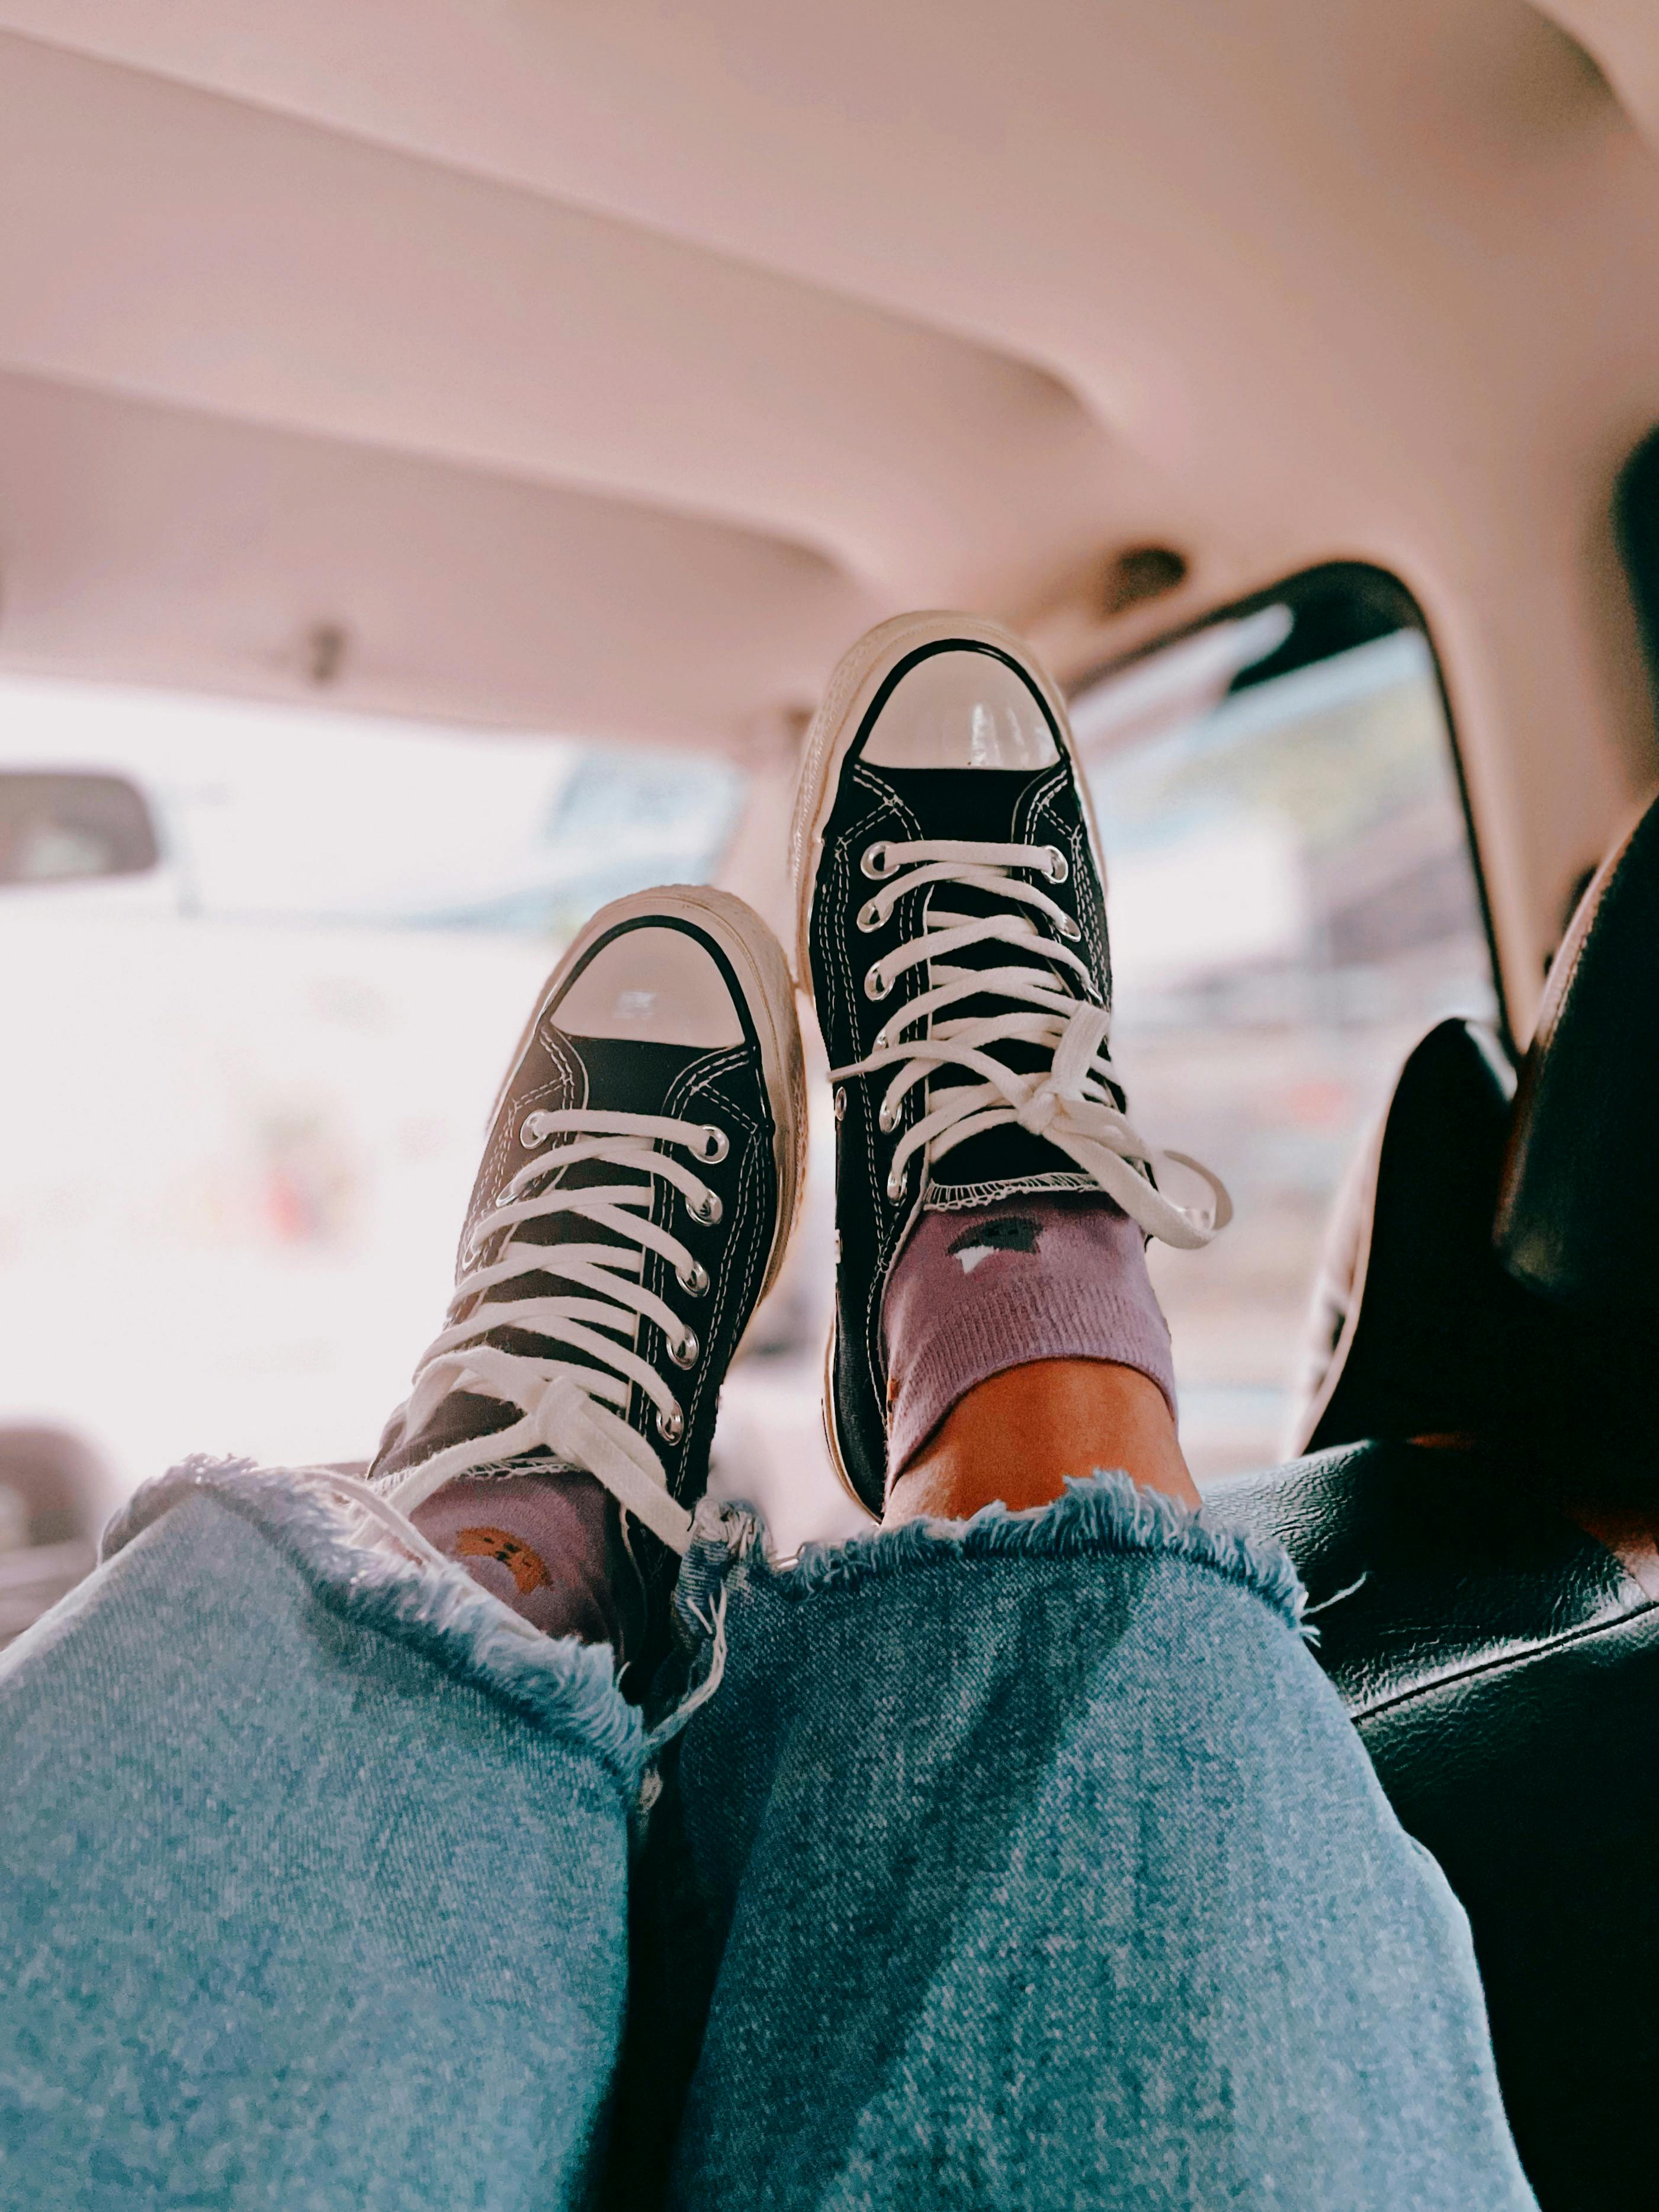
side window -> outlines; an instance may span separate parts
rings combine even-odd
[[[239,1449],[278,1465],[365,1456],[448,1297],[459,1223],[496,1084],[544,978],[573,933],[602,902],[661,881],[703,879],[718,866],[744,795],[744,778],[726,762],[598,744],[10,677],[0,680],[0,1553],[82,1498],[88,1527],[142,1479],[197,1449]],[[119,1322],[94,1361],[64,1320],[93,1279]]]
[[[1391,577],[1345,564],[1311,572],[1088,683],[1072,702],[1106,854],[1115,982],[1115,1055],[1129,1087],[1132,1119],[1156,1142],[1194,1153],[1215,1168],[1233,1193],[1237,1224],[1203,1254],[1152,1250],[1155,1277],[1173,1328],[1185,1445],[1200,1480],[1272,1462],[1279,1455],[1292,1371],[1329,1203],[1352,1152],[1384,1102],[1401,1060],[1431,1024],[1450,1012],[1498,1019],[1491,954],[1452,742],[1432,649],[1413,601]]]

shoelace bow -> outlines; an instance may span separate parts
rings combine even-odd
[[[632,1348],[641,1316],[660,1327],[674,1364],[690,1369],[701,1351],[696,1335],[641,1279],[647,1249],[668,1260],[687,1295],[703,1296],[710,1279],[684,1244],[649,1216],[656,1179],[673,1184],[704,1226],[720,1218],[720,1198],[693,1170],[657,1146],[678,1146],[708,1164],[725,1158],[730,1141],[720,1129],[672,1117],[568,1109],[531,1113],[519,1133],[525,1146],[565,1139],[517,1171],[474,1228],[448,1314],[453,1317],[422,1357],[402,1418],[404,1436],[417,1435],[445,1398],[460,1389],[515,1407],[521,1418],[507,1428],[447,1447],[394,1480],[386,1493],[405,1514],[457,1474],[507,1461],[543,1445],[559,1461],[592,1474],[631,1514],[678,1553],[689,1547],[691,1516],[670,1495],[662,1461],[623,1416],[634,1385],[653,1402],[659,1432],[672,1444],[684,1433],[684,1413],[665,1379]],[[473,1263],[497,1231],[561,1214],[574,1215],[620,1242],[538,1243],[512,1236],[489,1265]],[[508,1328],[584,1352],[595,1364],[522,1354],[474,1340]],[[572,1291],[485,1302],[483,1293],[530,1274],[557,1279]],[[629,1180],[572,1187],[547,1180],[586,1160],[625,1170]]]
[[[925,963],[928,984],[878,1036],[869,1057],[830,1073],[833,1083],[895,1069],[877,1117],[884,1134],[898,1129],[907,1094],[925,1083],[927,1111],[904,1133],[894,1152],[886,1186],[890,1200],[901,1197],[913,1154],[931,1164],[981,1132],[1013,1123],[1052,1144],[1111,1196],[1146,1233],[1183,1249],[1201,1247],[1231,1218],[1231,1199],[1217,1176],[1185,1154],[1153,1148],[1133,1128],[1115,1100],[1121,1089],[1108,1052],[1109,1013],[1067,985],[1075,975],[1085,993],[1092,982],[1087,963],[1070,946],[1082,933],[1065,908],[1036,884],[1017,879],[1016,872],[1036,872],[1051,883],[1063,882],[1069,865],[1054,847],[950,840],[885,841],[863,854],[864,873],[884,885],[859,911],[856,926],[867,933],[884,926],[898,900],[928,884],[965,888],[992,896],[1006,910],[977,915],[950,911],[932,902],[921,934],[879,957],[865,976],[866,994],[879,1001],[907,970]],[[1208,1185],[1214,1200],[1209,1208],[1183,1208],[1156,1188],[1149,1176],[1166,1161],[1188,1168]],[[1047,1053],[1047,1066],[1026,1074],[1006,1066],[992,1048],[1017,1041]],[[1000,940],[1019,957],[1000,966],[949,965],[951,955]],[[988,997],[1012,1003],[993,1012],[940,1019],[951,1005]],[[976,1079],[941,1087],[936,1079],[947,1069]],[[1045,935],[1033,916],[1047,921],[1055,934]]]

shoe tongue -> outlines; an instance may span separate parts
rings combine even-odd
[[[585,1105],[594,1111],[659,1115],[678,1112],[673,1098],[679,1079],[707,1054],[707,1048],[631,1037],[594,1037],[571,1035],[565,1041],[588,1072]]]
[[[587,1069],[586,1105],[597,1111],[659,1115],[666,1112],[678,1079],[707,1053],[698,1048],[635,1040],[570,1036],[566,1042]],[[617,1245],[635,1256],[640,1248],[606,1226],[563,1210],[518,1223],[513,1235],[520,1245]],[[527,1195],[535,1196],[554,1188],[570,1190],[600,1186],[649,1186],[647,1176],[601,1159],[586,1158],[532,1184]],[[483,1304],[544,1297],[596,1295],[555,1276],[528,1273],[498,1284],[483,1294]],[[491,1342],[533,1357],[554,1357],[580,1366],[599,1364],[577,1345],[555,1344],[511,1328],[491,1334]],[[538,1157],[544,1161],[556,1161],[562,1139]]]
[[[947,838],[1000,842],[1025,842],[1026,831],[1018,825],[1026,799],[1055,775],[1053,764],[1036,769],[906,769],[881,767],[879,775],[917,821],[924,824],[928,840]]]
[[[997,843],[1037,843],[1024,820],[1027,799],[1054,775],[1052,765],[1031,771],[973,769],[882,770],[882,776],[926,826],[928,841],[946,838]],[[978,1204],[993,1196],[1056,1188],[1092,1188],[1091,1180],[1053,1146],[1011,1123],[989,1130],[956,1146],[930,1169],[927,1202],[940,1207]],[[964,969],[1026,964],[1071,995],[1079,995],[1079,979],[1069,967],[1024,954],[1005,940],[992,939],[948,956],[945,965]],[[969,916],[1030,913],[1019,902],[952,883],[933,889],[929,910]],[[1042,1048],[1017,1039],[988,1048],[1011,1071],[1026,1075],[1045,1070],[1052,1056]],[[945,1011],[947,1022],[1015,1010],[1019,1002],[993,994],[959,1000]],[[1038,876],[1022,873],[1011,879],[1048,889]],[[1046,936],[1053,935],[1040,917],[1032,914],[1035,927]],[[957,1078],[951,1073],[939,1087],[947,1089]]]

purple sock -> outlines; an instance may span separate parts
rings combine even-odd
[[[621,1538],[618,1509],[591,1474],[562,1469],[498,1475],[463,1475],[434,1493],[411,1516],[422,1535],[513,1609],[550,1637],[574,1636],[586,1643],[609,1643],[622,1657],[638,1632],[638,1577]]]
[[[884,1297],[883,1324],[889,1371],[889,1483],[896,1479],[967,1392],[1000,1371],[1038,1360],[1095,1358],[1134,1368],[1157,1384],[1175,1413],[1175,1392],[1168,1327],[1151,1286],[1141,1231],[1108,1196],[1018,1196],[974,1211],[926,1211],[915,1224],[891,1271]]]

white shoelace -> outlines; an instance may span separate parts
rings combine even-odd
[[[897,901],[927,884],[958,886],[992,895],[1009,910],[970,915],[931,903],[922,933],[876,961],[864,978],[866,995],[880,1001],[905,971],[925,963],[928,986],[878,1033],[869,1057],[830,1073],[833,1083],[895,1069],[878,1115],[884,1133],[897,1129],[907,1093],[925,1083],[927,1111],[899,1139],[890,1167],[887,1195],[902,1196],[911,1157],[921,1152],[925,1167],[982,1131],[1012,1123],[1050,1142],[1118,1203],[1146,1233],[1183,1249],[1203,1246],[1231,1217],[1231,1203],[1221,1182],[1189,1156],[1151,1146],[1131,1126],[1112,1094],[1117,1080],[1108,1051],[1109,1014],[1073,992],[1054,969],[1070,970],[1088,988],[1090,969],[1071,946],[1081,932],[1059,903],[1016,872],[1036,872],[1052,884],[1064,881],[1069,864],[1055,847],[949,840],[884,841],[872,846],[861,858],[865,875],[884,885],[860,909],[856,926],[867,933],[883,927]],[[1213,1193],[1210,1207],[1184,1208],[1157,1189],[1148,1176],[1167,1162],[1194,1172]],[[1047,1051],[1047,1071],[1018,1074],[1002,1063],[992,1048],[1016,1040]],[[951,955],[1000,940],[1018,952],[1018,961],[988,968],[949,964]],[[941,1020],[953,1003],[988,998],[1013,1002],[1005,1011]],[[940,1086],[936,1079],[949,1068],[976,1079]],[[1058,934],[1047,936],[1031,917],[1040,915]]]
[[[519,1133],[526,1148],[556,1136],[565,1140],[519,1170],[475,1226],[448,1314],[512,1279],[540,1273],[574,1286],[570,1292],[481,1303],[462,1320],[451,1320],[422,1356],[402,1418],[404,1436],[417,1435],[446,1396],[460,1389],[514,1407],[521,1417],[509,1427],[447,1447],[393,1480],[386,1494],[406,1514],[455,1476],[545,1447],[557,1460],[591,1473],[641,1522],[678,1553],[690,1546],[690,1515],[670,1495],[662,1462],[623,1416],[634,1385],[654,1405],[657,1429],[671,1444],[684,1433],[684,1413],[667,1382],[633,1347],[642,1316],[663,1329],[673,1363],[690,1370],[701,1350],[696,1334],[641,1279],[647,1249],[668,1260],[688,1296],[703,1296],[710,1279],[684,1243],[649,1218],[656,1178],[673,1184],[704,1226],[720,1219],[720,1198],[691,1169],[656,1146],[678,1146],[708,1164],[726,1158],[730,1141],[720,1128],[666,1116],[570,1109],[530,1113]],[[473,1264],[493,1235],[520,1223],[569,1213],[622,1241],[545,1244],[511,1237],[490,1264]],[[596,1365],[527,1355],[471,1340],[507,1328],[585,1352]],[[548,1179],[586,1160],[629,1171],[630,1180],[572,1187]]]

